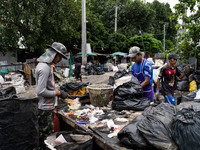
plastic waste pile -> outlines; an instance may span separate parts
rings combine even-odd
[[[138,110],[143,110],[150,105],[150,102],[148,98],[143,97],[143,90],[137,78],[132,78],[131,81],[125,83],[117,87],[114,91],[114,99],[112,102],[112,109],[117,110],[135,110],[140,111]]]

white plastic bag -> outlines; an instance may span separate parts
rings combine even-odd
[[[113,72],[117,72],[118,71],[118,67],[117,66],[113,66]]]
[[[68,77],[69,73],[69,68],[66,68],[63,74],[64,74],[65,77]]]

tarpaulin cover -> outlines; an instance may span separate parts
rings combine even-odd
[[[79,82],[68,82],[70,83],[66,83],[61,86],[60,85],[60,90],[62,90],[66,92],[74,92],[78,90],[83,87],[86,87],[91,84],[88,82],[89,83]]]
[[[91,135],[88,133],[84,131],[76,129],[75,129],[71,131],[64,131],[58,132],[56,133],[56,137],[57,137],[62,134],[65,139],[68,143],[64,143],[60,145],[56,146],[55,145],[56,150],[92,150],[93,148],[93,139],[92,135]],[[73,140],[70,136],[71,134],[82,135],[90,135],[92,138],[84,142],[77,142]]]
[[[115,82],[115,80],[127,75],[129,75],[129,73],[125,70],[121,71],[117,71],[114,75],[115,76],[110,76],[109,79],[108,84],[113,86]]]
[[[200,149],[200,145],[199,141],[200,137],[200,111],[196,111],[192,108],[184,108],[176,114],[173,119],[172,132],[172,136],[175,141],[177,144],[180,150],[198,150]]]
[[[176,114],[176,107],[173,105],[165,103],[161,103],[153,109],[150,111],[154,111],[152,113],[148,114],[146,114],[144,118],[139,122],[138,122],[137,126],[138,130],[142,133],[144,137],[150,144],[159,149],[166,150],[177,150],[177,146],[176,145],[172,139],[171,131],[173,116],[174,115]]]
[[[143,110],[148,106],[150,105],[150,100],[144,97],[143,96],[143,90],[137,78],[132,78],[132,80],[121,85],[117,87],[114,91],[114,99],[112,103],[112,109],[117,110]]]
[[[0,149],[3,150],[32,150],[38,147],[39,143],[38,119],[37,117],[38,109],[38,98],[1,98],[0,101]]]
[[[135,118],[132,122],[121,130],[118,134],[118,139],[124,144],[129,146],[133,148],[150,148],[151,146],[147,143],[146,138],[145,140],[142,134],[141,134],[137,128],[137,125],[140,120],[144,118],[144,116],[143,115],[139,115],[139,116]]]

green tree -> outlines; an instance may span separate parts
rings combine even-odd
[[[116,51],[128,52],[127,43],[127,39],[125,35],[118,33],[112,33],[114,34],[110,34],[108,38],[109,42],[109,46],[108,50],[109,48],[109,53],[118,52]]]
[[[175,13],[172,18],[173,19],[177,19],[182,20],[183,23],[178,23],[177,26],[178,30],[180,31],[179,38],[178,37],[179,43],[178,50],[182,55],[186,60],[187,58],[191,56],[196,57],[198,58],[199,53],[196,48],[196,47],[198,44],[200,37],[200,19],[199,21],[200,15],[200,5],[199,0],[179,0],[179,4],[175,5]],[[188,9],[191,13],[191,15],[186,15],[186,10],[188,13]],[[189,53],[188,51],[189,49]]]
[[[164,32],[164,25],[165,27],[165,36],[166,42],[170,42],[165,44],[169,45],[165,48],[168,49],[173,48],[176,43],[176,39],[177,31],[175,25],[176,27],[177,20],[175,20],[171,21],[170,19],[173,14],[169,4],[167,3],[161,3],[156,0],[154,0],[153,3],[148,3],[148,4],[155,12],[155,19],[153,23],[152,24],[154,30],[153,34],[154,33],[155,38],[156,38],[161,41],[163,40]]]
[[[141,51],[146,51],[150,54],[154,54],[160,52],[162,52],[162,45],[161,41],[158,40],[154,38],[152,34],[145,33],[141,35],[142,36],[135,35],[129,39],[128,43],[129,47],[136,46],[140,47],[141,49]]]
[[[49,1],[43,0],[37,1],[39,0],[8,0],[6,1],[1,1],[0,10],[1,18],[0,29],[0,34],[2,38],[1,41],[0,50],[6,52],[8,49],[13,51],[19,49],[18,42],[21,37],[22,39],[22,43],[25,47],[28,53],[34,52],[34,56],[39,56],[43,51],[46,47],[46,44],[50,44],[55,41],[63,42],[68,48],[74,43],[72,42],[80,39],[80,29],[81,7],[80,2],[74,2],[74,0],[53,0]]]

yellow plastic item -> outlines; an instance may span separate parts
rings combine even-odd
[[[194,80],[190,82],[189,85],[189,90],[190,92],[193,91],[197,90],[197,84],[195,80]]]
[[[84,87],[80,88],[79,90],[72,92],[68,92],[69,95],[77,96],[81,96],[85,95],[86,92],[88,92],[88,89]]]
[[[7,74],[13,75],[17,73],[14,72],[10,72]]]

